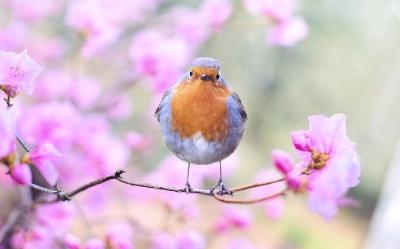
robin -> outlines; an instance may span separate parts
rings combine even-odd
[[[155,112],[156,117],[160,125],[162,134],[167,147],[179,158],[188,163],[186,184],[184,190],[189,194],[192,190],[189,181],[190,164],[210,164],[215,162],[219,162],[220,177],[217,185],[210,190],[213,191],[218,188],[218,194],[228,194],[230,193],[222,181],[222,168],[221,161],[233,153],[240,141],[244,132],[244,125],[247,118],[246,112],[237,93],[231,90],[221,74],[219,61],[213,58],[202,57],[194,60],[189,71],[185,73],[177,83],[165,92],[159,105]]]

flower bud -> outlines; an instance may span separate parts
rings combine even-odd
[[[285,175],[286,175],[291,171],[292,171],[294,167],[292,157],[286,152],[282,150],[278,150],[276,149],[272,151],[272,158],[274,166],[281,172]]]
[[[64,239],[64,245],[66,249],[80,249],[80,245],[81,243],[80,239],[76,236],[70,233],[66,235]]]
[[[297,150],[304,151],[310,151],[311,149],[311,139],[309,136],[308,132],[304,130],[301,130],[297,131],[291,132],[292,142],[294,146]]]
[[[30,169],[28,165],[24,164],[16,164],[11,167],[11,176],[13,180],[17,183],[21,185],[26,185],[31,183],[32,181],[32,174]]]
[[[105,245],[103,241],[97,238],[93,238],[89,240],[85,243],[84,249],[104,249],[105,247]]]

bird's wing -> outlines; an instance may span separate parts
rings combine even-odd
[[[155,111],[155,116],[158,122],[160,122],[160,114],[161,110],[164,105],[166,101],[166,97],[169,95],[170,91],[170,89],[166,91],[163,96],[156,110]]]
[[[243,121],[246,121],[247,119],[247,114],[243,105],[240,99],[240,98],[236,92],[233,92],[231,95],[233,100],[237,103],[239,110],[238,109],[241,118],[242,118]]]

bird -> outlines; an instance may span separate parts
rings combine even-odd
[[[189,194],[193,190],[189,182],[190,164],[210,164],[219,161],[219,182],[210,191],[212,195],[218,188],[218,194],[232,194],[223,183],[222,176],[222,165],[221,161],[234,152],[238,145],[244,133],[247,114],[238,94],[229,88],[228,84],[223,77],[220,70],[221,66],[220,62],[216,59],[208,57],[199,57],[192,62],[190,67],[176,83],[166,90],[156,110],[155,115],[160,126],[163,139],[168,148],[180,159],[187,162],[187,171],[185,188],[181,190]]]

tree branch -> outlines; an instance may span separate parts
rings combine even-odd
[[[4,244],[3,243],[4,238],[5,239],[7,235],[14,226],[15,224],[18,220],[21,214],[22,210],[22,208],[20,207],[15,207],[9,215],[5,223],[0,229],[0,245]]]
[[[256,188],[269,185],[276,183],[285,181],[285,178],[280,178],[280,179],[269,181],[258,183],[250,184],[242,186],[236,187],[229,190],[233,193],[242,191],[254,188]]]
[[[126,184],[132,186],[150,189],[159,190],[178,193],[193,194],[197,194],[207,196],[212,196],[218,201],[225,203],[234,204],[252,204],[268,200],[275,198],[279,196],[284,196],[290,189],[285,189],[278,193],[260,198],[244,200],[231,198],[222,197],[228,193],[221,194],[217,194],[212,190],[196,189],[192,189],[188,192],[183,188],[178,188],[166,186],[162,186],[145,183],[132,182],[128,181],[121,176],[126,172],[122,170],[118,170],[114,174],[90,182],[62,195],[58,193],[56,198],[49,200],[37,200],[34,204],[48,204],[55,203],[61,201],[69,201],[73,197],[78,194],[103,183],[108,181],[115,180],[121,183]],[[231,194],[276,183],[281,182],[285,180],[284,178],[275,180],[235,187],[230,192]]]
[[[123,173],[125,173],[126,172],[122,170],[118,170],[112,175],[110,175],[90,182],[77,188],[74,190],[67,193],[63,193],[63,192],[57,194],[57,198],[50,200],[38,200],[34,203],[37,204],[48,204],[55,203],[59,201],[67,201],[71,200],[72,197],[88,189],[101,184],[108,181],[113,180],[119,179]]]
[[[30,187],[43,192],[56,195],[57,197],[51,200],[37,200],[34,204],[48,204],[55,203],[59,201],[69,201],[74,196],[86,190],[111,180],[116,180],[122,183],[132,186],[165,191],[190,194],[198,194],[208,196],[213,196],[218,201],[231,204],[252,204],[272,199],[276,197],[285,195],[289,189],[286,189],[276,194],[256,199],[242,200],[222,197],[223,195],[227,195],[227,193],[221,194],[217,194],[212,190],[192,189],[188,192],[184,189],[177,188],[166,186],[161,186],[145,183],[130,182],[122,178],[122,174],[126,172],[122,170],[117,170],[114,174],[90,182],[68,193],[64,193],[63,191],[50,189],[31,183]],[[232,188],[229,194],[233,194],[239,192],[251,189],[286,181],[285,178],[280,178],[275,180],[245,185]],[[16,135],[16,138],[18,142],[26,152],[30,152],[29,146],[22,140],[20,136]]]
[[[261,198],[250,199],[246,200],[240,200],[231,198],[227,198],[219,195],[213,195],[214,198],[219,201],[224,203],[231,204],[235,204],[246,205],[253,204],[269,200],[282,196],[286,195],[289,190],[290,189],[285,189],[275,194],[266,196]]]

